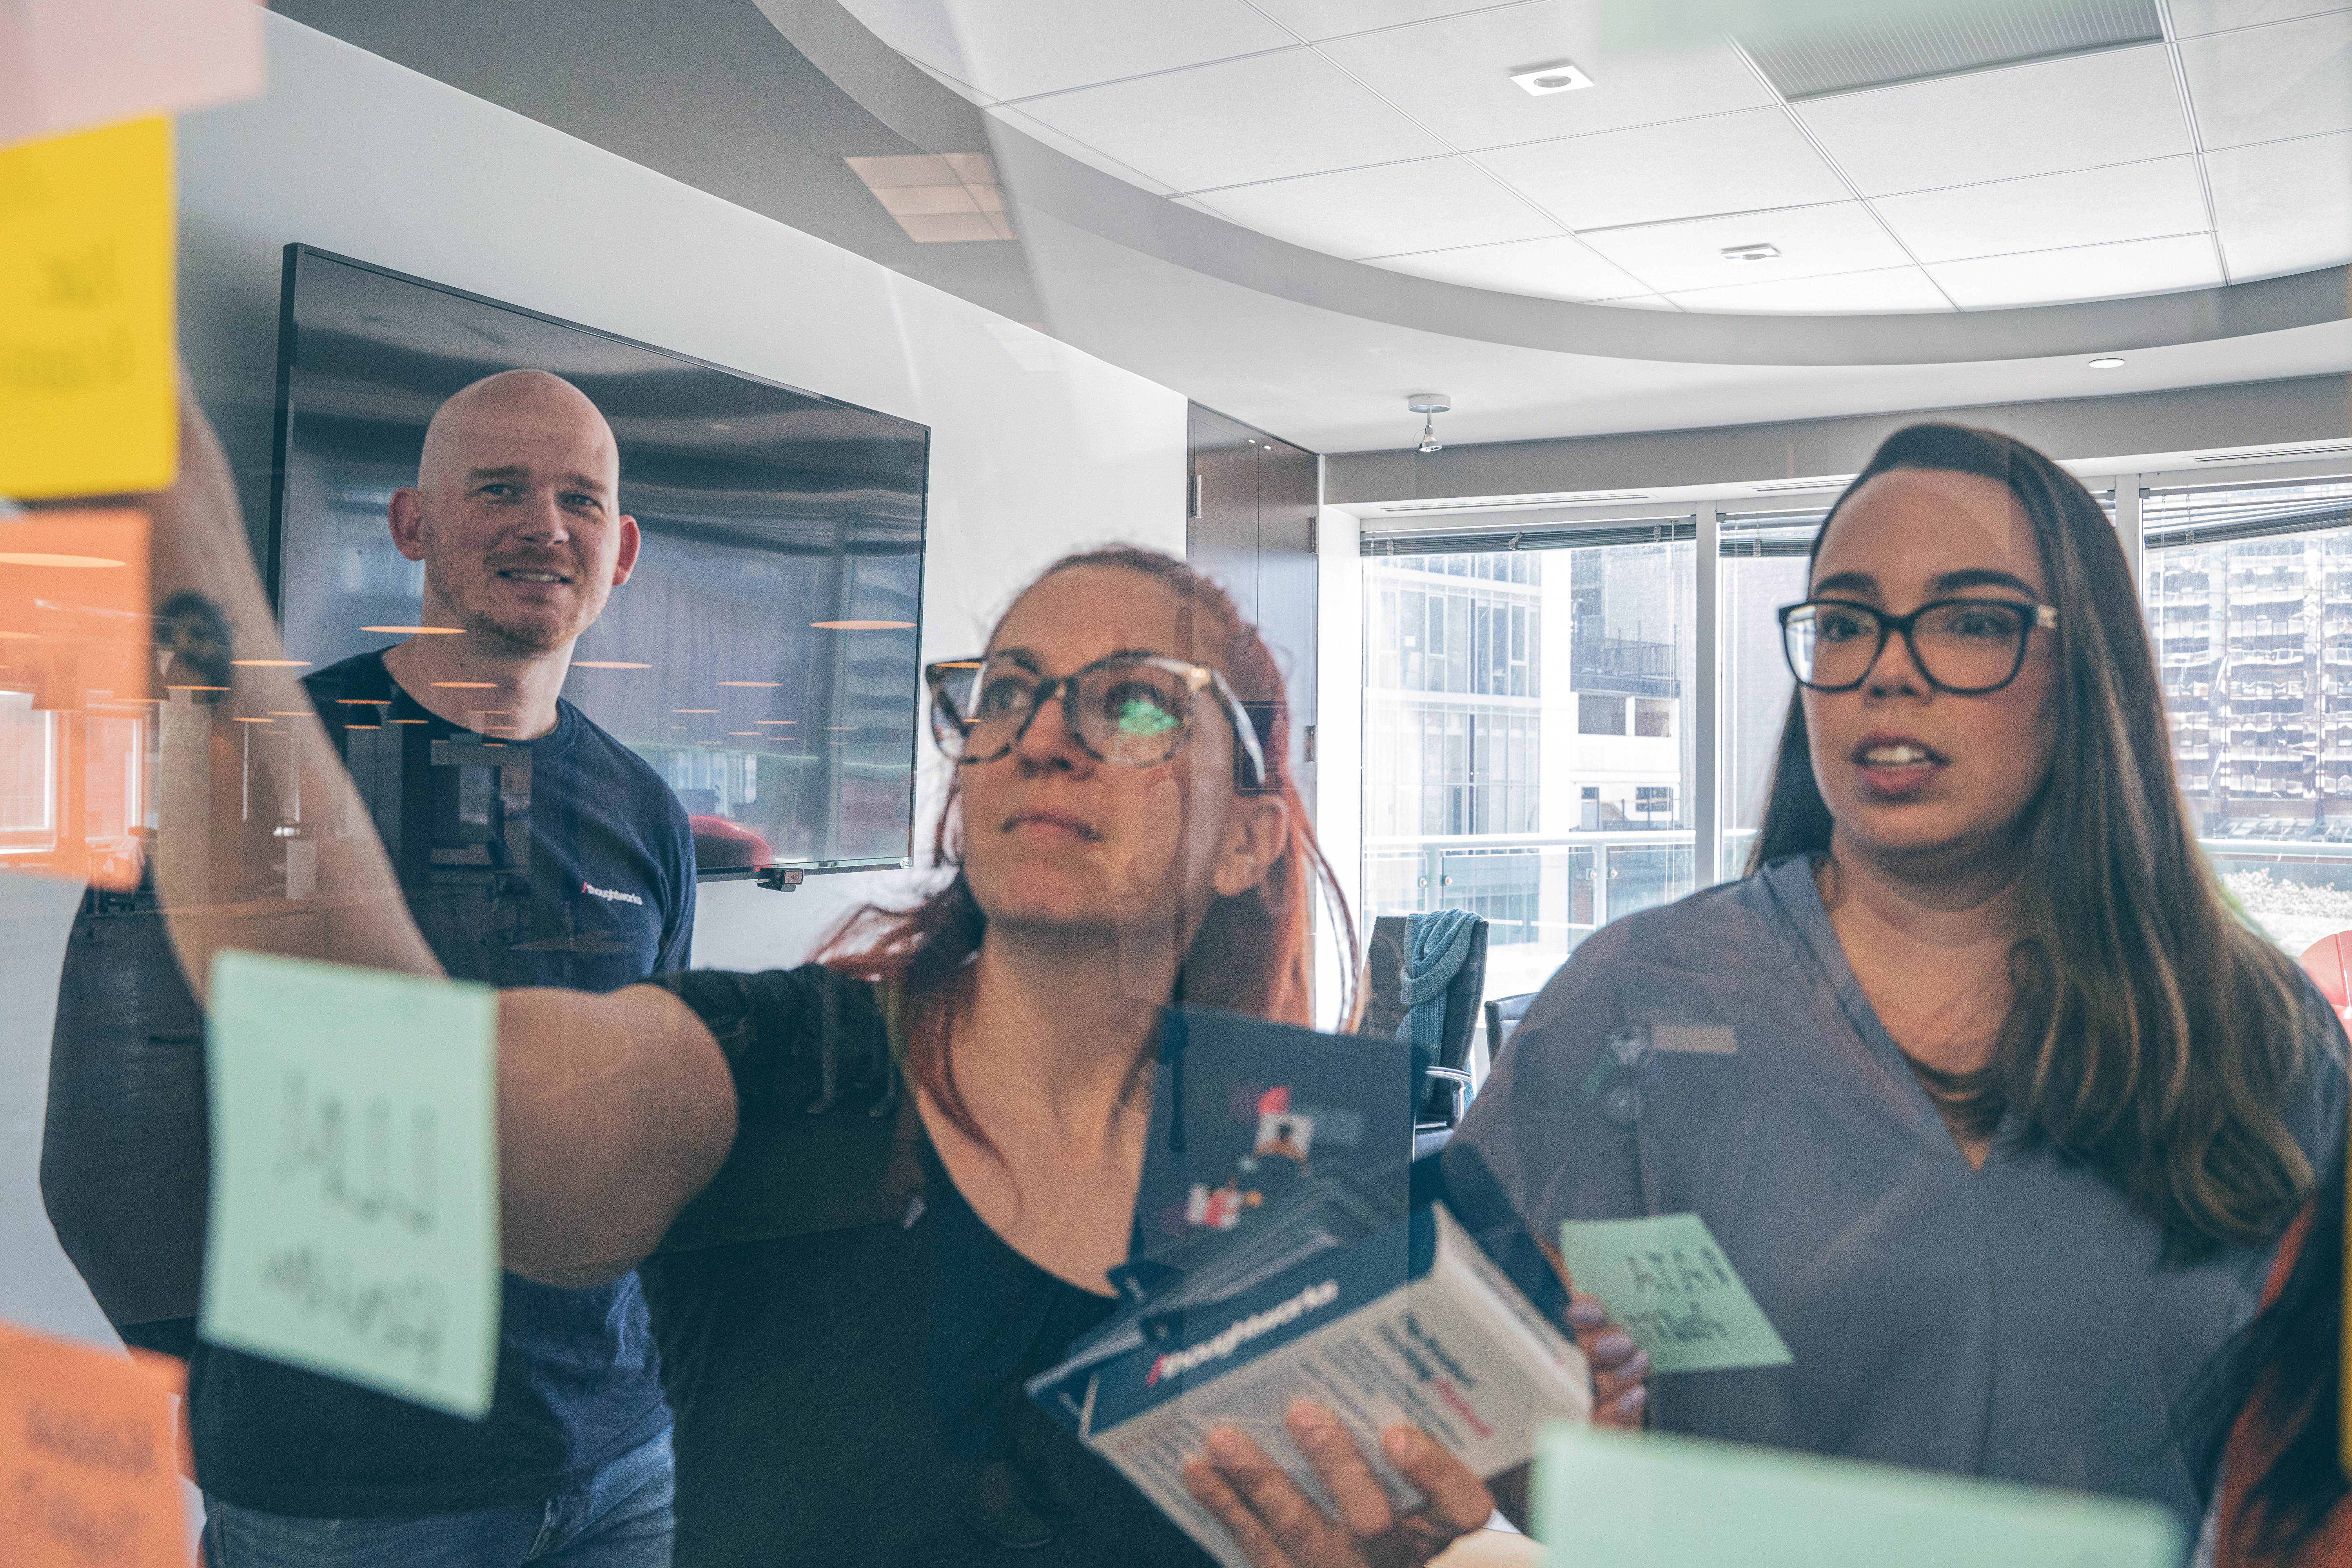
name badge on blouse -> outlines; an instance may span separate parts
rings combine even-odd
[[[1610,1038],[1605,1054],[1596,1061],[1586,1086],[1585,1099],[1600,1095],[1603,1117],[1616,1126],[1631,1128],[1640,1121],[1643,1108],[1641,1093],[1631,1079],[1654,1053],[1716,1056],[1736,1055],[1738,1048],[1735,1030],[1727,1026],[1674,1024],[1629,1024]]]
[[[1657,1052],[1712,1055],[1733,1055],[1738,1051],[1736,1034],[1732,1027],[1724,1026],[1654,1024],[1650,1028],[1652,1048]]]

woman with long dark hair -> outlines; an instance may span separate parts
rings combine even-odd
[[[2231,916],[2200,855],[2173,773],[2158,676],[2117,534],[2081,484],[2032,447],[1994,433],[1928,424],[1890,437],[1835,505],[1814,543],[1806,600],[1780,612],[1794,693],[1749,877],[1596,931],[1533,1005],[1446,1156],[1456,1171],[1479,1163],[1538,1235],[1566,1219],[1699,1212],[1792,1351],[1791,1365],[1679,1375],[1652,1388],[1654,1424],[1715,1436],[2147,1498],[2196,1519],[2201,1481],[2170,1432],[2197,1368],[2252,1311],[2273,1243],[2345,1137],[2343,1038],[2333,1014],[2284,954]]]

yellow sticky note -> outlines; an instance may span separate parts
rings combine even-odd
[[[178,464],[174,368],[174,234],[173,127],[158,117],[0,150],[0,494],[26,499],[160,489],[171,484]]]

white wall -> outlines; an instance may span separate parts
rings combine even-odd
[[[241,471],[249,510],[267,499],[281,247],[300,241],[927,424],[933,431],[922,646],[927,660],[974,650],[1016,589],[1055,556],[1115,537],[1182,552],[1186,412],[1184,398],[845,252],[273,15],[268,17],[271,89],[265,98],[182,121],[182,341],[200,391]],[[103,1332],[103,1322],[54,1244],[34,1184],[51,1010],[70,893],[0,875],[0,1318],[79,1335]],[[817,879],[790,895],[730,882],[703,889],[696,959],[708,966],[760,967],[793,963],[856,900],[905,896],[911,878],[866,874]],[[927,855],[933,803],[919,806],[919,853]]]

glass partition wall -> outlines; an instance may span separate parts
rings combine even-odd
[[[1488,998],[1534,991],[1598,925],[1692,892],[1697,816],[1693,727],[1699,709],[1696,526],[1686,519],[1500,533],[1368,537],[1364,552],[1364,800],[1361,907],[1367,918],[1464,907],[1489,920]],[[2243,912],[2291,953],[2352,924],[2352,481],[2137,489],[2146,611],[2167,690],[2176,764],[2197,834]],[[1801,510],[1722,510],[1710,531],[1717,536],[1715,710],[1719,859],[1709,882],[1747,873],[1793,684],[1781,655],[1774,610],[1802,597],[1808,554],[1823,513],[1819,503]]]

